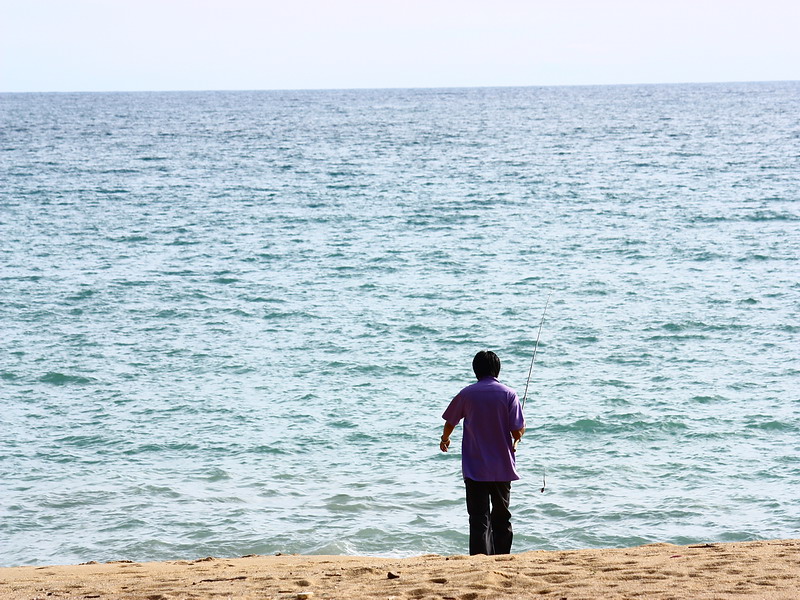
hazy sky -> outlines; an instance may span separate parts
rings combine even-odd
[[[155,90],[485,86],[777,80],[800,79],[800,0],[187,0],[0,0],[0,91]]]

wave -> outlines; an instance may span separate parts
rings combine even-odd
[[[93,378],[76,375],[69,375],[58,372],[48,372],[37,380],[43,383],[54,385],[69,385],[73,384],[78,385],[83,385],[92,383],[97,380]]]
[[[547,432],[552,433],[588,433],[604,435],[609,434],[626,434],[626,436],[635,436],[645,432],[659,431],[666,432],[686,431],[690,428],[682,421],[665,419],[661,420],[650,420],[642,419],[640,415],[629,414],[631,415],[619,415],[612,420],[608,419],[604,420],[599,418],[583,418],[568,424],[547,426]]]
[[[139,242],[148,241],[150,237],[143,235],[134,234],[130,235],[121,236],[113,237],[106,238],[110,241],[122,243],[135,243]]]
[[[749,429],[755,429],[773,432],[794,432],[799,430],[798,424],[771,419],[748,424],[745,426]]]
[[[83,290],[77,293],[67,297],[66,299],[70,301],[77,301],[89,298],[97,293],[96,290],[89,289]]]

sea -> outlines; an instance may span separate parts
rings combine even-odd
[[[152,93],[0,94],[0,566],[120,560],[146,561],[281,553],[393,556],[467,553],[468,533],[457,428],[449,454],[440,453],[441,414],[454,394],[474,380],[470,363],[477,350],[492,349],[502,360],[500,380],[524,395],[527,432],[516,457],[521,477],[511,488],[515,551],[726,542],[800,536],[800,82],[620,86]]]

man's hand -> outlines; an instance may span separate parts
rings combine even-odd
[[[440,450],[443,452],[447,452],[450,444],[450,436],[455,429],[455,425],[445,422],[443,429],[442,435],[440,441]]]
[[[512,448],[512,452],[516,452],[519,443],[525,431],[525,427],[511,432],[513,440]]]

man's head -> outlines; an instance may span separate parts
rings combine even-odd
[[[500,360],[494,352],[486,350],[482,350],[477,353],[474,358],[472,364],[473,370],[478,380],[487,377],[498,377],[501,366]]]

